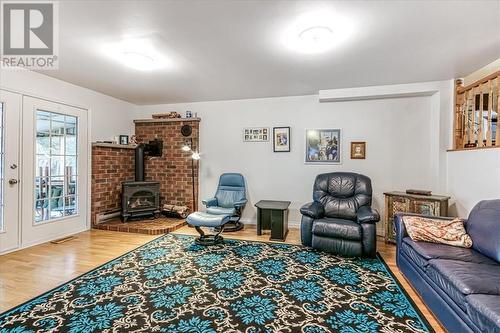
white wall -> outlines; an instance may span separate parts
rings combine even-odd
[[[470,211],[478,201],[488,199],[496,199],[500,198],[500,149],[485,149],[481,150],[448,152],[448,191],[453,198],[453,203],[451,207],[451,214],[466,218]]]
[[[244,219],[252,222],[255,218],[254,203],[261,199],[280,199],[292,201],[291,221],[297,222],[300,218],[298,210],[302,204],[310,200],[312,183],[316,174],[336,170],[351,170],[367,174],[372,178],[374,187],[374,205],[382,211],[384,191],[413,187],[430,189],[438,193],[448,193],[452,198],[451,214],[465,217],[479,200],[500,197],[500,149],[459,152],[446,152],[452,144],[453,81],[448,81],[377,87],[357,88],[355,93],[346,88],[340,92],[345,97],[352,93],[353,99],[358,99],[365,89],[389,95],[403,91],[432,91],[431,95],[424,97],[378,99],[372,96],[367,100],[318,103],[318,95],[276,98],[145,106],[138,106],[41,74],[24,70],[0,70],[0,87],[84,108],[91,109],[92,141],[113,139],[118,134],[133,134],[133,119],[150,117],[152,113],[175,111],[183,113],[188,110],[198,113],[201,118],[201,140],[203,156],[201,167],[201,198],[213,195],[219,173],[230,171],[239,171],[245,174],[248,182],[250,203],[245,212]],[[304,165],[304,128],[343,128],[343,164],[339,166]],[[292,153],[272,153],[272,143],[242,143],[242,128],[253,126],[290,126],[292,130]],[[349,141],[367,141],[367,160],[349,160]],[[498,60],[464,79],[469,83],[498,69]]]
[[[117,135],[122,134],[133,135],[134,128],[132,120],[132,112],[134,105],[94,91],[71,84],[51,77],[27,70],[5,70],[0,70],[0,88],[17,91],[26,94],[84,108],[91,110],[91,127],[92,141],[101,140],[111,140]]]
[[[439,130],[440,110],[434,111],[435,96],[318,103],[318,95],[226,101],[204,102],[136,107],[135,118],[150,118],[151,114],[172,111],[183,113],[187,110],[198,113],[202,120],[200,124],[201,146],[200,197],[210,197],[214,193],[219,175],[224,172],[240,172],[245,175],[248,185],[249,203],[242,218],[247,222],[255,222],[255,203],[262,199],[291,200],[290,223],[300,222],[299,208],[302,204],[311,201],[314,178],[319,173],[337,171],[351,171],[363,173],[371,177],[374,189],[374,206],[383,212],[383,192],[411,188],[422,188],[437,191],[443,188],[439,176],[444,166],[441,165],[440,136]],[[343,165],[304,165],[305,128],[343,128],[342,149]],[[288,153],[273,153],[272,143],[246,143],[241,140],[243,127],[256,127],[260,126],[272,127],[279,126],[290,126],[292,151]],[[350,141],[367,141],[367,160],[350,160]],[[445,86],[451,89],[452,85],[446,82]]]

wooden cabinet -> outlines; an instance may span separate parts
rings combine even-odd
[[[448,216],[448,203],[450,196],[433,195],[429,196],[408,194],[404,192],[394,191],[396,192],[388,192],[384,193],[385,197],[385,218],[384,223],[385,237],[385,241],[395,243],[394,214],[398,212],[411,213],[433,216]]]

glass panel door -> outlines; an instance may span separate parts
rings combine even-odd
[[[77,161],[78,157],[77,151],[78,133],[78,118],[74,116],[61,114],[37,109],[36,114],[36,135],[35,184],[34,219],[35,223],[39,223],[53,220],[67,216],[76,215],[78,211],[77,201],[78,173]]]
[[[3,232],[5,230],[4,223],[4,213],[3,215],[4,207],[4,198],[3,194],[4,190],[4,182],[5,178],[4,173],[4,157],[5,153],[4,142],[4,129],[5,125],[4,114],[4,103],[0,102],[0,232]]]
[[[52,239],[85,230],[87,226],[87,209],[88,161],[87,110],[25,96],[23,100],[23,141],[32,145],[26,144],[23,148],[23,221],[22,238],[23,242],[28,244]]]
[[[2,90],[0,90],[0,254],[15,249],[19,246],[19,228],[20,224],[19,213],[19,152],[20,130],[19,132],[21,109],[21,95]]]

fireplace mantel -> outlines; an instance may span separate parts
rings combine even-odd
[[[135,146],[133,145],[125,145],[113,143],[94,142],[92,143],[92,147],[114,148],[119,149],[135,149]]]
[[[132,121],[136,124],[141,123],[163,123],[182,122],[200,122],[202,118],[154,118],[150,119],[140,119]]]

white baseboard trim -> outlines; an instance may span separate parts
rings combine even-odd
[[[10,253],[24,249],[34,246],[49,242],[56,239],[63,238],[69,236],[89,230],[91,229],[86,226],[83,228],[78,228],[74,230],[67,232],[62,233],[45,238],[31,242],[23,244],[15,248],[10,249],[2,252],[0,252],[0,256],[6,254]]]
[[[289,228],[300,229],[301,223],[301,221],[293,221],[289,220],[288,223]],[[245,219],[241,219],[240,221],[245,224],[252,225],[256,225],[256,220]],[[384,231],[382,230],[377,230],[376,234],[378,235],[376,236],[384,237]]]
[[[288,227],[291,228],[295,228],[299,229],[300,227],[301,222],[299,221],[293,221],[289,220],[288,223]],[[256,225],[257,223],[257,221],[256,220],[244,219],[239,220],[244,224],[251,225]]]

